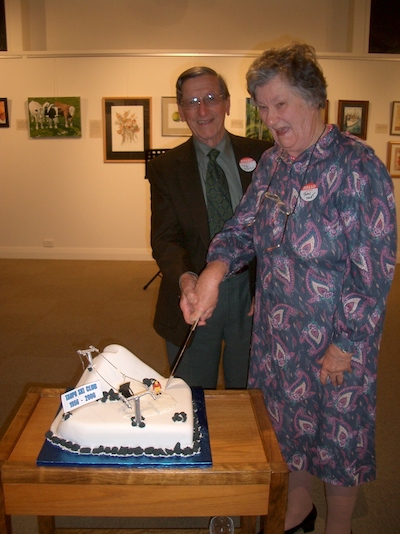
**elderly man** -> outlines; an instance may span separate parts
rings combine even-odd
[[[205,67],[194,67],[182,73],[176,82],[176,96],[181,119],[187,123],[193,135],[188,141],[149,162],[147,176],[151,185],[151,201],[152,215],[151,238],[153,255],[162,273],[162,277],[154,323],[156,332],[166,339],[168,356],[170,364],[174,361],[189,330],[179,306],[180,285],[193,284],[205,265],[206,254],[211,238],[222,229],[223,223],[230,218],[251,181],[252,174],[262,153],[271,145],[267,142],[240,137],[228,133],[225,127],[225,117],[230,113],[230,95],[224,79],[212,69]],[[246,388],[247,380],[251,330],[252,326],[250,270],[246,268],[223,282],[216,311],[206,325],[197,331],[175,374],[192,386],[216,388],[221,357],[223,362],[225,388]]]

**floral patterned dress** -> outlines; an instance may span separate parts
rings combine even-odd
[[[257,283],[249,382],[249,388],[261,388],[284,457],[291,471],[305,470],[325,481],[337,485],[354,486],[376,478],[375,433],[377,362],[384,320],[386,301],[394,273],[396,257],[396,224],[393,185],[385,167],[367,144],[331,125],[328,133],[294,160],[277,145],[263,155],[254,174],[252,183],[233,217],[210,245],[208,261],[219,260],[228,264],[232,273],[257,256]],[[319,378],[321,365],[318,361],[331,343],[352,354],[352,373],[345,372],[343,386],[322,385]]]

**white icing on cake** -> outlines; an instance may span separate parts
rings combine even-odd
[[[83,373],[76,387],[100,380],[105,400],[97,400],[65,414],[62,408],[52,423],[47,437],[50,441],[73,452],[81,454],[97,454],[138,455],[142,454],[157,455],[169,455],[182,454],[182,449],[193,448],[193,438],[194,420],[191,388],[180,378],[173,378],[166,389],[167,380],[122,346],[109,344],[102,353],[95,357]],[[135,400],[131,397],[127,400],[131,408],[121,399],[111,400],[107,394],[110,390],[115,399],[120,386],[128,382],[133,395],[138,396],[145,393],[140,399],[141,425],[136,422]],[[158,381],[161,388],[146,387],[150,380]],[[120,452],[121,446],[130,450]],[[187,451],[183,454],[193,454],[193,450]],[[153,449],[163,449],[162,453],[158,450],[153,453]],[[114,450],[103,450],[108,447]],[[152,394],[146,393],[148,388]]]

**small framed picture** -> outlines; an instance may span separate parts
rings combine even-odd
[[[390,134],[393,135],[400,135],[400,101],[394,101],[392,107],[391,127]]]
[[[344,132],[348,132],[362,139],[366,140],[369,102],[367,101],[361,101],[339,100],[338,111],[338,125],[340,130]]]
[[[325,107],[322,111],[324,123],[329,124],[329,100],[326,100]]]
[[[7,98],[0,98],[0,127],[9,127],[9,120],[8,109]]]
[[[191,136],[191,131],[186,122],[182,121],[179,114],[177,102],[175,97],[162,97],[162,136]]]
[[[42,138],[57,138],[61,139],[74,137],[75,138],[81,138],[81,110],[80,97],[28,97],[28,104],[29,126],[29,134],[31,139]]]
[[[269,141],[270,142],[274,142],[273,137],[269,130],[262,121],[260,117],[258,108],[254,104],[251,98],[247,96],[246,101],[246,131],[245,136],[250,138]]]
[[[145,151],[150,148],[150,127],[151,97],[105,97],[103,100],[103,121],[104,143],[104,162],[121,163],[131,162],[134,163],[145,163]]]
[[[387,167],[390,175],[396,178],[400,178],[400,142],[388,142],[388,148]]]

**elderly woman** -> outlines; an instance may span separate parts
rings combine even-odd
[[[312,501],[313,476],[325,481],[328,510],[325,534],[349,534],[358,485],[373,480],[376,475],[374,435],[375,429],[377,362],[387,297],[394,273],[396,249],[395,204],[391,179],[385,167],[371,148],[357,138],[323,122],[323,110],[326,100],[326,83],[312,47],[295,43],[285,48],[268,50],[255,60],[247,74],[248,90],[277,143],[262,156],[247,193],[233,216],[210,245],[207,266],[196,284],[186,277],[182,286],[181,308],[188,324],[200,317],[200,326],[210,317],[218,299],[218,286],[222,280],[245,265],[256,255],[258,263],[249,387],[261,388],[284,457],[290,469],[288,501],[285,526],[286,533],[313,531],[317,512]]]

